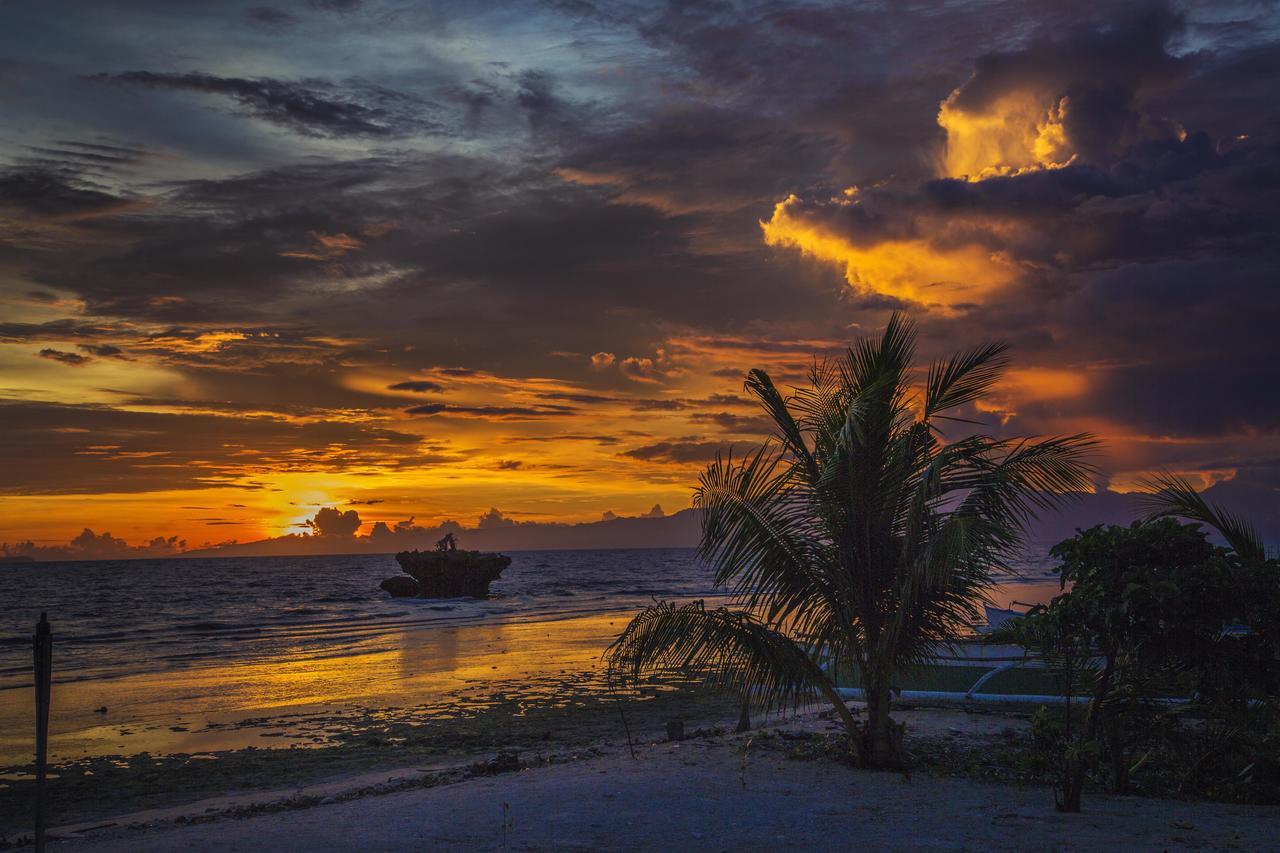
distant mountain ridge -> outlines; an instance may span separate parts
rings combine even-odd
[[[685,509],[666,516],[657,505],[648,514],[621,518],[608,512],[602,520],[582,523],[516,522],[494,508],[479,519],[476,527],[464,527],[453,520],[430,527],[418,527],[411,520],[395,524],[362,522],[355,510],[321,509],[310,525],[315,533],[289,535],[244,543],[234,543],[183,551],[180,541],[156,539],[148,546],[133,548],[107,534],[97,537],[87,530],[71,544],[86,542],[96,546],[105,542],[115,550],[102,553],[84,548],[47,549],[28,558],[17,556],[7,561],[12,563],[76,560],[384,554],[432,548],[447,533],[453,533],[462,548],[488,551],[641,549],[648,548],[695,548],[699,541],[700,525],[697,510]],[[1104,491],[1083,495],[1034,521],[1027,532],[1029,559],[1040,560],[1052,545],[1072,536],[1078,530],[1102,523],[1127,524],[1145,514],[1141,494]],[[1222,482],[1204,491],[1205,498],[1237,511],[1254,523],[1265,541],[1273,548],[1280,540],[1280,494],[1266,482],[1243,480]]]
[[[463,528],[455,524],[361,536],[293,535],[247,543],[240,543],[184,552],[180,557],[257,556],[382,553],[433,548],[437,540],[452,531],[458,539],[459,547],[487,551],[554,550],[584,550],[622,548],[684,548],[697,546],[700,530],[697,512],[691,508],[664,516],[622,517],[577,524],[521,523],[495,527]]]
[[[389,529],[383,524],[365,536],[323,535],[295,535],[184,552],[181,557],[306,555],[380,553],[432,548],[444,534],[453,532],[462,548],[489,551],[554,550],[581,550],[627,548],[689,548],[697,546],[701,527],[696,509],[685,509],[667,516],[614,517],[598,521],[573,524],[532,522],[510,523],[502,526],[465,528],[452,522],[429,528]],[[1143,514],[1136,495],[1108,491],[1084,496],[1035,521],[1027,535],[1032,550],[1041,551],[1083,529],[1099,523],[1128,523]]]

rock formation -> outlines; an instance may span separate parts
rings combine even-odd
[[[400,576],[383,581],[381,587],[395,597],[417,597],[440,598],[465,597],[483,598],[487,596],[490,583],[498,578],[511,561],[510,557],[500,554],[450,549],[451,542],[433,551],[404,551],[395,556],[407,576]]]
[[[393,597],[418,597],[421,593],[421,587],[417,580],[407,575],[400,575],[383,580],[379,586]]]

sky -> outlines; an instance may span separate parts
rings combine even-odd
[[[1280,256],[1280,11],[1275,3],[915,2],[388,2],[381,0],[0,3],[0,541],[58,545],[81,535],[161,552],[313,531],[320,508],[358,512],[361,524],[588,520],[686,508],[698,471],[719,448],[756,446],[768,428],[742,393],[743,372],[762,366],[784,385],[902,309],[919,324],[922,360],[994,338],[1013,345],[1014,370],[971,414],[999,436],[1094,432],[1103,440],[1097,489],[1132,490],[1153,471],[1178,472],[1246,510],[1274,511],[1280,484],[1280,397],[1275,394]]]

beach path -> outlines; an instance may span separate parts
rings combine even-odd
[[[745,735],[645,745],[633,760],[623,748],[595,758],[253,817],[135,830],[106,830],[59,843],[58,849],[110,851],[163,850],[249,851],[269,850],[629,850],[921,849],[926,850],[1276,850],[1280,809],[1096,795],[1088,797],[1083,815],[1055,813],[1049,789],[917,775],[908,780],[898,774],[863,772],[828,761],[800,761]]]

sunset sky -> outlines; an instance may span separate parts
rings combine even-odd
[[[757,444],[764,424],[740,393],[744,370],[764,366],[782,384],[799,381],[807,361],[880,329],[896,307],[920,322],[924,358],[994,337],[1011,342],[1016,369],[975,415],[1001,435],[1095,431],[1105,442],[1099,488],[1131,489],[1150,471],[1167,470],[1265,502],[1280,487],[1280,396],[1277,392],[1280,246],[1280,14],[1271,2],[1168,5],[1076,2],[786,3],[435,2],[29,2],[0,4],[0,542],[65,543],[87,527],[135,542],[176,536],[191,546],[300,532],[319,507],[356,508],[364,522],[471,523],[493,506],[510,519],[579,521],[687,507],[697,471],[720,446]]]

